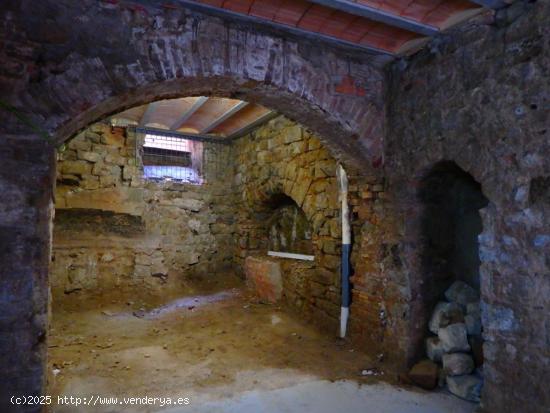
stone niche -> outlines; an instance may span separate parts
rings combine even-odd
[[[89,292],[114,288],[144,288],[153,292],[176,286],[189,276],[201,276],[232,268],[235,211],[231,181],[233,173],[232,157],[229,152],[216,155],[228,157],[224,162],[227,169],[202,185],[144,180],[143,165],[136,149],[139,139],[131,131],[98,123],[76,136],[59,150],[57,165],[56,212],[54,223],[52,261],[50,267],[52,291],[54,295],[80,291]],[[209,170],[209,164],[203,168]]]
[[[281,116],[270,121],[247,136],[235,141],[237,159],[235,182],[240,198],[237,220],[237,248],[235,256],[236,267],[243,270],[250,267],[248,257],[279,265],[281,269],[282,283],[281,301],[287,304],[305,319],[333,333],[337,330],[340,302],[339,287],[340,233],[338,189],[335,177],[336,161],[321,144],[318,138],[299,125]],[[284,258],[266,257],[269,250],[298,253],[315,257],[314,261],[302,261]]]
[[[271,251],[285,252],[308,255],[313,255],[312,232],[311,227],[304,213],[291,198],[285,195],[281,195],[273,198],[270,202],[273,211],[267,219],[268,233],[268,249]]]
[[[269,251],[314,256],[315,252],[312,240],[312,231],[311,226],[304,212],[293,199],[284,194],[276,194],[263,202],[260,210],[254,215],[257,233],[261,233],[260,248],[253,256],[249,256],[245,259],[244,272],[248,284],[261,299],[271,302],[278,301],[283,298],[289,303],[296,303],[294,294],[301,289],[305,289],[309,284],[317,264],[313,261],[267,256]]]
[[[424,277],[421,297],[424,302],[427,325],[425,347],[425,353],[431,361],[439,366],[430,371],[439,371],[439,386],[446,386],[454,394],[472,401],[479,401],[483,378],[482,332],[480,308],[480,266],[478,236],[482,231],[482,223],[479,210],[487,205],[488,201],[483,194],[480,185],[469,175],[452,162],[443,161],[437,164],[427,173],[421,181],[418,195],[423,207],[421,222],[422,251],[421,264]]]
[[[454,280],[461,280],[479,292],[479,268],[480,264],[478,236],[482,231],[482,223],[479,211],[489,203],[481,191],[481,186],[468,174],[459,168],[455,163],[443,161],[437,164],[421,180],[418,196],[423,208],[421,220],[422,253],[421,258],[422,271],[425,276],[423,298],[428,306],[433,306]]]

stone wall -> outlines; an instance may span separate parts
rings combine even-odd
[[[236,161],[235,171],[219,173],[204,186],[180,184],[162,184],[142,180],[140,165],[134,163],[134,136],[98,123],[73,139],[59,156],[56,196],[57,215],[54,236],[54,261],[52,265],[52,287],[59,293],[83,289],[142,286],[157,290],[167,282],[178,281],[178,274],[210,273],[233,266],[244,278],[244,259],[249,256],[265,257],[268,249],[280,244],[274,242],[273,226],[287,230],[295,225],[295,212],[299,212],[300,239],[290,249],[315,256],[314,262],[269,258],[280,263],[283,274],[283,298],[299,315],[332,333],[337,331],[340,309],[340,265],[341,223],[335,160],[317,137],[299,125],[281,116],[234,143],[225,156]],[[349,175],[351,213],[353,236],[352,261],[354,283],[349,331],[352,339],[375,355],[381,354],[393,364],[402,363],[406,349],[402,332],[405,327],[402,315],[407,299],[394,279],[383,271],[395,258],[396,252],[393,244],[382,238],[385,209],[384,182],[378,177],[361,175],[351,167],[346,167]]]
[[[46,334],[48,323],[48,265],[51,243],[52,189],[54,182],[54,150],[44,139],[4,135],[0,140],[0,151],[2,158],[0,165],[0,187],[2,191],[2,201],[0,206],[0,299],[0,364],[2,371],[0,378],[0,411],[13,411],[14,407],[10,402],[10,397],[39,396],[45,386],[45,371],[43,367],[47,349]],[[37,411],[34,407],[20,406],[20,412]],[[44,295],[38,295],[35,291],[44,291]]]
[[[18,389],[37,394],[42,391],[41,379],[45,365],[45,353],[35,345],[36,337],[46,336],[46,325],[31,322],[31,308],[41,317],[48,301],[47,262],[16,258],[32,252],[43,258],[49,255],[49,220],[44,218],[46,204],[30,207],[26,199],[50,199],[52,187],[48,175],[54,168],[43,158],[53,154],[54,144],[21,156],[18,142],[25,138],[33,142],[24,148],[44,145],[44,136],[53,135],[56,147],[95,122],[127,108],[163,99],[187,96],[214,95],[232,97],[259,103],[278,111],[315,130],[339,159],[352,159],[362,165],[381,169],[384,132],[384,77],[374,56],[294,37],[290,39],[285,33],[223,19],[195,11],[183,5],[167,4],[141,5],[131,1],[107,1],[85,0],[77,2],[37,1],[5,1],[1,7],[0,88],[3,109],[0,113],[0,135],[6,138],[0,156],[5,179],[0,188],[15,188],[16,196],[6,201],[2,217],[8,227],[19,226],[25,235],[7,238],[2,262],[9,277],[2,277],[3,289],[11,291],[10,295],[1,297],[0,304],[9,308],[20,308],[21,312],[0,321],[3,331],[13,331],[12,324],[17,323],[18,331],[5,340],[0,340],[1,353],[12,357],[7,365],[12,366],[2,391],[7,394]],[[14,220],[10,211],[26,211]],[[36,406],[27,410],[37,411]]]
[[[388,266],[386,272],[407,277],[409,282],[404,285],[412,303],[407,314],[409,346],[411,358],[426,333],[426,315],[422,307],[422,286],[426,280],[421,268],[421,227],[422,205],[419,201],[417,190],[422,177],[440,160],[453,161],[478,182],[489,203],[481,212],[483,231],[479,237],[481,266],[480,274],[484,347],[484,386],[481,403],[491,412],[544,412],[550,405],[550,395],[547,390],[546,379],[550,370],[549,344],[550,284],[550,207],[548,198],[550,169],[548,158],[550,151],[548,104],[550,53],[550,2],[518,2],[496,14],[495,18],[485,16],[454,30],[410,59],[393,65],[390,71],[386,155],[389,199],[387,209],[395,211],[387,222],[387,237],[397,236],[396,254],[400,265]]]
[[[232,203],[231,179],[233,172],[231,149],[227,146],[215,157],[206,157],[224,165],[225,173],[210,177],[210,165],[203,166],[210,179],[203,185],[145,180],[136,142],[141,138],[129,130],[115,129],[100,122],[72,139],[58,155],[56,199],[56,212],[51,270],[51,283],[54,293],[68,293],[79,290],[143,287],[158,291],[165,285],[175,286],[186,276],[212,274],[216,271],[231,270],[232,257],[234,209]]]
[[[158,6],[139,9],[126,2],[45,2],[9,1],[2,7],[0,89],[4,102],[14,107],[1,112],[0,187],[4,193],[0,221],[2,229],[0,320],[3,375],[0,379],[1,402],[5,404],[7,394],[40,394],[44,377],[51,191],[53,148],[44,142],[44,134],[55,133],[58,144],[100,118],[123,109],[159,99],[187,95],[216,94],[258,102],[287,114],[316,131],[339,154],[346,154],[381,172],[383,147],[387,180],[364,176],[354,190],[354,283],[350,330],[369,352],[391,358],[413,359],[426,332],[426,315],[422,309],[419,230],[422,211],[416,191],[422,175],[440,160],[453,160],[479,182],[490,204],[482,211],[481,280],[486,384],[482,400],[488,411],[543,411],[550,403],[545,386],[548,371],[549,257],[548,133],[549,1],[516,2],[511,7],[438,36],[423,52],[393,65],[388,74],[387,96],[383,96],[385,81],[381,71],[371,66],[372,59],[249,26],[244,26],[185,9]],[[251,136],[252,142],[242,141],[245,170],[236,175],[244,196],[239,202],[249,211],[238,216],[238,263],[249,253],[260,253],[267,234],[259,223],[269,209],[263,206],[273,193],[288,193],[306,213],[314,230],[315,268],[297,268],[287,290],[294,306],[318,315],[324,325],[335,326],[338,303],[337,247],[338,232],[336,200],[317,191],[316,185],[326,186],[326,194],[335,194],[334,162],[309,134],[290,132],[292,125],[286,125],[290,138]],[[128,211],[113,211],[106,207],[99,220],[124,222],[130,235],[146,224]],[[77,24],[84,12],[94,16],[94,24]],[[343,82],[356,87],[342,92]],[[311,164],[318,157],[318,168]]]
[[[236,267],[242,269],[246,256],[264,257],[269,247],[271,218],[278,214],[281,198],[289,197],[303,211],[311,230],[311,246],[315,258],[314,262],[269,258],[280,262],[283,275],[283,299],[302,316],[334,334],[337,330],[341,304],[340,287],[341,222],[336,169],[337,162],[321,144],[318,138],[307,130],[283,117],[278,117],[235,143],[237,158],[235,184],[241,196],[238,207],[237,228],[238,243],[235,258]],[[351,168],[347,168],[350,182],[349,198],[355,247],[352,256],[352,265],[360,270],[365,255],[372,256],[372,245],[362,241],[369,229],[375,225],[374,212],[383,196],[383,188],[377,177],[361,176]],[[364,329],[367,324],[365,302],[352,303],[350,327],[352,337],[359,342],[365,343]],[[358,291],[354,289],[353,296],[357,298]]]
[[[204,185],[150,182],[143,179],[139,156],[135,156],[135,134],[99,123],[75,137],[59,155],[56,195],[56,218],[54,228],[54,257],[51,281],[54,293],[58,294],[81,290],[144,287],[157,291],[167,283],[178,282],[180,274],[212,274],[221,269],[234,269],[244,277],[244,259],[249,256],[265,257],[268,250],[276,245],[273,229],[287,232],[297,225],[298,238],[288,247],[296,252],[315,255],[315,262],[270,258],[282,267],[283,300],[302,317],[333,333],[337,331],[340,308],[340,264],[341,224],[337,182],[335,174],[337,162],[310,131],[281,116],[250,134],[221,149],[229,167],[223,171],[213,171],[213,177]],[[385,311],[394,311],[405,298],[392,285],[386,286],[381,279],[382,269],[394,252],[386,245],[377,245],[385,195],[383,181],[373,176],[363,176],[351,167],[347,167],[350,184],[349,193],[353,235],[352,264],[355,274],[349,332],[352,339],[375,354],[382,350],[393,361],[400,359],[400,350],[392,340],[398,336],[398,322],[388,331],[380,328],[387,322],[379,315]]]

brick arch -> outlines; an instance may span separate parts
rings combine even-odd
[[[186,9],[174,9],[159,5],[142,7],[129,2],[88,0],[65,2],[23,0],[7,2],[0,12],[0,36],[5,47],[1,56],[5,70],[0,75],[0,130],[3,159],[2,182],[9,183],[5,209],[15,213],[6,215],[0,222],[7,236],[2,240],[3,284],[12,293],[1,302],[16,309],[2,319],[2,330],[11,332],[0,348],[15,361],[3,373],[0,395],[38,395],[44,389],[48,295],[48,272],[53,186],[55,181],[53,147],[99,119],[133,106],[161,99],[198,95],[230,96],[262,104],[295,120],[318,134],[336,157],[352,161],[365,169],[381,166],[384,118],[384,73],[372,66],[370,56],[356,55],[300,39],[290,39],[278,33],[241,25]],[[336,260],[334,253],[323,265],[335,272]],[[51,142],[44,141],[47,134],[54,138]]]
[[[253,188],[249,187],[245,187],[243,192],[244,194],[246,210],[245,212],[248,216],[247,222],[254,227],[259,232],[266,232],[265,236],[268,237],[267,232],[267,222],[266,218],[270,217],[281,205],[281,200],[285,198],[292,200],[295,205],[305,216],[312,231],[312,241],[314,249],[317,255],[321,251],[318,244],[319,234],[319,227],[315,228],[313,224],[313,219],[315,211],[305,205],[297,198],[296,194],[284,189],[282,180],[275,178],[258,187]]]
[[[259,185],[252,183],[243,187],[243,205],[246,209],[245,212],[247,225],[254,229],[250,235],[264,237],[266,242],[268,237],[268,229],[266,225],[266,218],[276,211],[280,204],[281,199],[287,197],[292,200],[297,208],[304,213],[307,220],[312,231],[312,245],[317,257],[321,251],[319,243],[319,225],[314,226],[314,216],[316,212],[309,204],[305,204],[304,201],[307,191],[303,195],[294,190],[292,190],[298,180],[295,175],[290,182],[273,174],[269,179],[263,182]],[[300,183],[309,190],[313,181],[310,177]]]
[[[246,226],[249,230],[243,230],[244,233],[248,232],[247,238],[254,237],[265,240],[260,244],[266,243],[266,247],[269,240],[269,236],[267,222],[272,215],[280,206],[280,200],[284,198],[288,198],[293,201],[295,205],[305,216],[312,232],[312,236],[311,241],[314,254],[318,259],[322,258],[322,238],[320,235],[320,227],[319,222],[315,220],[316,211],[311,205],[304,202],[307,190],[303,195],[291,189],[295,186],[297,181],[296,176],[291,183],[285,183],[284,179],[274,177],[257,186],[253,185],[248,185],[244,186],[243,194],[246,218]],[[300,183],[309,190],[313,181],[312,179],[306,179]],[[264,252],[263,244],[259,251]]]
[[[305,40],[290,40],[276,33],[263,32],[184,8],[178,9],[157,6],[137,7],[121,2],[88,1],[59,5],[47,2],[36,8],[26,1],[6,7],[5,16],[10,22],[5,38],[18,37],[28,61],[23,60],[20,77],[8,84],[0,85],[7,102],[55,137],[56,144],[65,140],[86,126],[106,116],[130,107],[160,99],[198,95],[229,96],[262,104],[281,113],[315,131],[336,156],[355,161],[362,166],[381,163],[384,115],[382,71],[370,65],[370,57],[355,56],[324,46],[313,46]],[[34,132],[3,111],[0,116],[1,127],[22,134]],[[52,30],[45,16],[55,16],[56,29]],[[93,24],[74,24],[83,20],[93,20]]]

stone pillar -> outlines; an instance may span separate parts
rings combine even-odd
[[[48,264],[50,255],[52,211],[52,191],[54,183],[54,148],[41,137],[5,136],[0,136],[0,302],[0,411],[34,412],[41,411],[40,406],[15,406],[9,402],[11,396],[41,395],[45,387],[48,313]]]

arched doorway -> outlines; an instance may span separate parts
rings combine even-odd
[[[217,18],[185,9],[174,10],[152,5],[147,10],[128,8],[122,4],[98,2],[90,5],[85,14],[94,18],[93,31],[71,23],[83,15],[82,4],[50,5],[43,12],[69,19],[62,32],[48,39],[47,46],[37,42],[31,48],[43,57],[43,64],[31,73],[11,82],[4,98],[13,110],[0,112],[6,168],[11,169],[4,179],[12,194],[5,209],[27,211],[7,219],[5,225],[18,233],[7,241],[1,257],[11,277],[5,279],[6,289],[13,291],[8,302],[17,302],[22,310],[10,316],[6,323],[11,334],[5,349],[11,348],[11,341],[20,343],[13,359],[26,361],[14,363],[5,380],[15,389],[24,389],[26,393],[40,394],[44,387],[45,333],[47,326],[48,298],[47,291],[51,225],[54,147],[100,119],[128,108],[161,99],[205,95],[232,96],[275,109],[326,137],[322,141],[339,157],[358,160],[361,165],[380,165],[383,123],[382,86],[383,72],[370,66],[368,58],[347,55],[329,47],[322,58],[307,41],[289,40],[276,34],[255,32],[252,36],[249,29],[227,23]],[[13,28],[25,33],[25,22],[14,13]],[[108,27],[114,30],[113,36],[100,36],[97,27]],[[356,87],[349,92],[338,87],[343,81],[355,83]],[[364,150],[355,150],[358,142]]]

